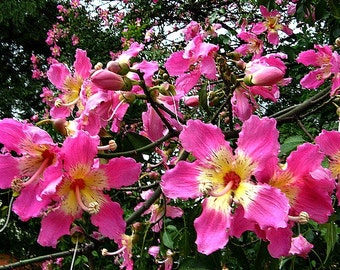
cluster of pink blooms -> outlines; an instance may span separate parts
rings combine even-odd
[[[0,120],[1,139],[0,172],[0,189],[13,189],[16,196],[12,210],[24,221],[41,216],[41,229],[37,240],[41,245],[55,247],[62,236],[71,234],[72,223],[87,213],[100,234],[115,241],[119,249],[124,261],[122,266],[132,270],[132,236],[126,235],[126,223],[123,218],[123,210],[119,203],[112,201],[105,191],[135,184],[140,177],[142,165],[131,158],[124,157],[113,158],[103,164],[97,156],[99,150],[115,151],[115,144],[101,145],[99,134],[102,129],[108,128],[115,133],[120,132],[123,119],[130,105],[138,98],[147,100],[144,89],[148,90],[153,101],[165,107],[173,116],[165,111],[158,112],[149,103],[142,115],[142,135],[155,142],[171,131],[162,118],[179,134],[178,142],[184,150],[191,153],[193,161],[175,160],[168,161],[164,156],[165,171],[160,184],[167,203],[172,199],[195,199],[202,205],[202,212],[193,223],[197,234],[196,243],[198,251],[207,255],[226,246],[230,237],[240,237],[245,231],[252,231],[261,239],[269,242],[268,251],[274,257],[297,255],[306,257],[313,246],[302,234],[294,235],[292,228],[297,224],[304,224],[311,220],[324,224],[333,212],[332,197],[334,191],[340,202],[340,186],[335,180],[340,173],[340,133],[336,131],[323,131],[315,140],[315,144],[304,143],[289,155],[283,165],[279,158],[279,134],[274,119],[255,116],[257,95],[275,102],[279,99],[279,86],[287,85],[292,79],[286,78],[285,53],[274,53],[263,55],[265,42],[258,36],[266,31],[267,41],[274,46],[279,44],[278,30],[290,35],[292,30],[280,23],[280,14],[260,6],[265,21],[253,24],[249,33],[244,23],[238,37],[246,43],[234,50],[238,55],[235,63],[242,72],[231,100],[234,115],[243,122],[235,148],[225,139],[222,129],[214,125],[204,123],[200,120],[188,120],[184,126],[174,116],[182,118],[179,105],[185,99],[190,106],[198,105],[196,85],[206,79],[216,83],[220,78],[215,62],[220,47],[205,40],[207,36],[217,32],[218,25],[208,34],[197,22],[192,22],[184,29],[185,48],[170,55],[163,66],[174,81],[158,83],[156,79],[159,65],[156,61],[130,61],[144,49],[143,45],[135,42],[125,51],[118,54],[104,66],[99,64],[93,66],[84,49],[76,49],[74,62],[71,68],[55,59],[45,74],[56,90],[44,88],[41,97],[50,108],[47,116],[66,138],[60,147],[46,131],[29,123],[10,119]],[[317,88],[327,79],[332,77],[331,95],[337,94],[340,86],[340,56],[329,46],[316,45],[315,49],[300,53],[296,62],[317,67],[302,79],[301,86],[308,88]],[[178,218],[184,214],[182,209],[169,205],[162,207],[155,202],[144,214],[151,214],[150,223],[157,224],[151,228],[156,233],[163,228],[162,217]],[[63,34],[56,25],[48,34],[47,44],[53,45],[57,56],[56,41]],[[170,249],[164,262],[170,269],[173,259]],[[148,252],[158,260],[159,247],[152,247]],[[325,157],[329,157],[330,163],[328,170],[321,165]],[[140,194],[145,201],[152,195],[152,190]],[[240,57],[250,55],[252,60],[245,62]],[[80,1],[72,1],[75,9]],[[32,55],[32,62],[37,63],[38,59]],[[103,255],[110,255],[109,251],[103,251]],[[59,6],[61,13],[66,11]]]

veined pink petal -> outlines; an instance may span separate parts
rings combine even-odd
[[[273,102],[277,102],[278,99],[280,95],[280,93],[279,89],[277,85],[273,85],[269,87],[267,86],[250,86],[249,89],[250,91],[254,96],[259,95],[266,99],[272,100]]]
[[[297,255],[304,258],[307,258],[308,254],[314,246],[310,243],[300,234],[299,235],[299,236],[292,238],[291,248],[289,252],[289,253],[293,255]]]
[[[288,228],[280,228],[276,229],[272,228],[268,228],[266,231],[266,237],[270,242],[268,246],[268,250],[270,254],[273,258],[279,258],[282,256],[288,256],[291,246],[292,232],[291,228],[287,227]]]
[[[279,151],[280,146],[278,140],[278,131],[276,128],[276,120],[265,117],[261,119],[257,116],[253,115],[248,120],[243,123],[242,131],[240,133],[238,141],[238,147],[236,150],[236,154],[242,153],[242,155],[248,155],[252,160],[258,164],[256,171],[266,170],[266,162],[267,160],[277,156]]]
[[[269,43],[273,44],[274,45],[278,45],[279,43],[279,37],[277,32],[272,32],[270,31],[267,36]]]
[[[12,156],[8,153],[7,153],[3,155],[0,155],[0,189],[6,189],[11,187],[12,180],[17,176],[20,175],[20,172],[18,160]]]
[[[7,119],[0,120],[0,124],[1,136],[0,142],[10,151],[14,151],[19,154],[23,153],[20,147],[20,143],[25,137],[26,139],[26,135],[23,130],[23,126],[26,125],[22,123],[13,119],[5,118]]]
[[[320,135],[315,138],[315,142],[320,146],[321,151],[327,155],[331,156],[336,154],[336,153],[340,151],[340,132],[333,130],[331,131],[323,130]]]
[[[324,74],[321,69],[318,69],[311,71],[307,74],[301,79],[300,84],[305,88],[311,89],[315,89],[317,88],[324,83],[325,80],[323,76]]]
[[[330,95],[333,96],[339,93],[340,89],[340,73],[336,73],[333,78],[332,81],[332,83]]]
[[[64,64],[60,63],[55,63],[57,64],[52,64],[47,72],[47,76],[51,83],[55,85],[58,89],[63,90],[64,88],[64,83],[67,76],[71,76],[71,72],[70,71]]]
[[[166,171],[162,178],[161,185],[163,191],[165,195],[169,198],[179,198],[181,199],[196,198],[202,195],[199,190],[199,181],[198,177],[200,173],[197,167],[198,167],[197,162],[190,163],[185,161],[179,161],[173,169]]]
[[[73,217],[65,214],[61,211],[57,210],[51,212],[42,219],[40,232],[37,240],[40,245],[45,246],[50,246],[55,248],[57,244],[58,239],[63,236],[70,234],[70,227],[73,221]]]
[[[133,68],[141,71],[144,75],[143,77],[145,81],[146,85],[146,86],[151,87],[153,86],[153,83],[152,78],[154,74],[158,69],[158,62],[154,61],[148,61],[144,60],[140,63],[136,63],[138,64],[133,65]]]
[[[252,29],[253,30],[251,30],[254,34],[259,35],[267,30],[267,29],[264,23],[262,22],[257,23],[253,24]]]
[[[195,219],[194,224],[195,229],[197,233],[197,237],[196,242],[198,251],[204,254],[208,255],[217,250],[223,248],[227,244],[228,240],[228,234],[227,230],[230,226],[230,221],[231,217],[227,211],[221,211],[217,208],[214,208],[214,201],[221,200],[221,198],[209,198],[204,200],[202,207],[203,208],[202,213],[199,217]]]
[[[97,153],[97,147],[99,143],[99,139],[96,137],[91,137],[85,132],[79,131],[76,137],[68,137],[65,141],[61,150],[61,154],[65,156],[64,161],[64,166],[66,170],[77,166],[78,164],[87,165],[89,170],[93,163],[93,159]]]
[[[179,51],[174,53],[167,59],[167,60],[164,65],[168,72],[171,76],[177,76],[182,74],[189,69],[190,63],[191,65],[190,59],[187,59],[183,58],[184,51]]]
[[[236,88],[231,99],[232,105],[232,110],[234,115],[242,121],[245,121],[250,118],[250,117],[257,107],[257,104],[253,96],[242,88]]]
[[[240,185],[235,192],[235,199],[243,206],[245,213],[244,217],[249,220],[254,221],[259,225],[261,229],[265,229],[269,227],[278,228],[283,228],[287,226],[289,206],[289,202],[286,196],[278,189],[272,187],[266,184],[256,185],[246,182],[241,182]]]
[[[38,181],[23,188],[20,193],[20,196],[18,196],[13,204],[13,211],[19,216],[22,221],[26,221],[31,218],[40,216],[42,211],[46,208],[50,201],[48,198],[43,200],[38,198],[37,195],[40,194],[41,188]]]
[[[181,97],[180,98],[187,94],[197,83],[201,75],[200,69],[199,71],[198,69],[188,73],[186,73],[177,78],[175,84],[177,96]]]
[[[116,241],[120,239],[121,235],[125,233],[126,224],[123,218],[123,210],[118,203],[112,202],[109,196],[103,195],[106,201],[106,202],[102,204],[99,213],[91,216],[91,221],[93,225],[97,226],[100,233]]]
[[[213,80],[217,79],[216,73],[217,74],[216,64],[213,57],[212,56],[208,56],[208,57],[203,58],[201,64],[201,73],[207,78],[211,80]]]
[[[232,154],[232,150],[228,142],[225,141],[224,136],[222,132],[218,127],[211,124],[206,124],[199,120],[189,120],[181,133],[179,137],[182,144],[185,149],[193,154],[197,159],[201,160],[205,160],[210,159],[211,155],[216,151],[224,147]]]
[[[75,73],[85,79],[89,78],[92,67],[91,61],[90,60],[87,56],[87,51],[80,49],[76,49],[75,59],[76,57],[76,59],[74,63]]]
[[[296,60],[299,63],[301,63],[305,65],[306,66],[310,66],[308,65],[315,66],[320,66],[318,60],[318,54],[316,51],[312,50],[306,50],[308,51],[300,52]]]
[[[119,158],[114,158],[110,160],[108,164],[101,164],[99,169],[104,169],[108,178],[108,188],[119,188],[123,186],[128,186],[134,184],[139,178],[141,171],[141,164],[136,162],[134,159],[125,157],[117,157]]]
[[[137,42],[133,42],[127,50],[122,52],[122,54],[116,59],[119,61],[127,62],[132,57],[136,57],[139,53],[141,51],[144,49],[144,44],[141,44]]]
[[[174,218],[181,217],[183,214],[183,210],[181,208],[174,206],[167,205],[166,208],[166,216],[169,217]]]
[[[164,135],[163,131],[164,131],[163,124],[162,120],[160,118],[154,109],[148,104],[148,108],[147,111],[142,113],[143,129],[143,135],[144,135],[150,139],[150,140],[155,141],[162,137]]]

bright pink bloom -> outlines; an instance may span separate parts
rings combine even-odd
[[[172,54],[168,59],[164,65],[168,72],[172,76],[178,76],[175,83],[177,95],[183,96],[189,92],[196,84],[199,80],[201,75],[204,75],[207,79],[213,80],[217,78],[216,75],[217,74],[216,65],[214,59],[214,53],[218,50],[218,46],[208,43],[203,42],[203,37],[200,35],[196,35],[187,45],[183,51],[179,51]]]
[[[185,28],[183,31],[184,36],[184,40],[186,41],[190,41],[191,40],[195,37],[201,32],[202,28],[199,23],[198,23],[195,21],[191,21]]]
[[[318,146],[306,143],[297,147],[297,150],[292,152],[287,159],[285,168],[277,170],[274,175],[269,184],[281,190],[289,198],[290,204],[290,216],[299,216],[301,212],[306,212],[311,219],[319,223],[323,223],[327,222],[329,217],[333,211],[331,194],[332,194],[335,187],[335,182],[332,178],[329,170],[323,168],[321,164],[324,158],[324,156],[319,150]]]
[[[58,147],[53,141],[50,135],[45,131],[28,123],[24,123],[11,119],[4,119],[0,121],[1,138],[0,142],[4,147],[0,156],[0,189],[12,188],[13,191],[19,194],[13,205],[13,210],[22,220],[26,221],[31,218],[39,216],[49,203],[49,199],[43,200],[39,199],[41,192],[46,184],[45,172],[47,168],[53,165],[56,161],[56,155],[58,151]],[[11,151],[16,152],[16,157],[10,154]]]
[[[184,149],[190,152],[197,159],[193,162],[181,161],[172,169],[165,172],[161,182],[162,189],[167,197],[185,199],[206,196],[202,203],[203,210],[201,215],[195,220],[194,224],[197,234],[196,242],[199,252],[209,254],[225,246],[228,241],[231,224],[234,215],[243,207],[245,220],[258,225],[262,229],[271,228],[285,228],[287,224],[289,204],[288,200],[280,190],[263,183],[268,177],[268,168],[274,166],[278,160],[277,156],[279,148],[278,137],[278,132],[275,127],[276,123],[273,119],[265,118],[261,120],[257,116],[253,116],[244,122],[237,142],[238,148],[234,151],[224,137],[220,129],[210,124],[205,124],[198,120],[189,120],[179,137]],[[243,206],[234,208],[234,204]],[[254,176],[258,183],[253,181]]]
[[[333,130],[331,131],[323,130],[320,135],[315,138],[315,140],[316,144],[320,146],[321,151],[328,157],[329,161],[329,169],[331,172],[334,178],[337,179],[336,194],[336,196],[338,200],[338,205],[340,205],[340,184],[339,180],[340,172],[340,132]]]
[[[250,117],[258,107],[257,103],[254,97],[250,91],[248,91],[248,88],[239,87],[234,90],[234,92],[231,101],[233,115],[235,116],[243,122],[248,119],[250,118]]]
[[[296,61],[305,65],[306,66],[313,66],[317,68],[308,73],[300,82],[303,87],[312,89],[316,89],[325,82],[325,80],[329,78],[333,75],[332,82],[331,93],[330,91],[331,96],[335,95],[339,92],[340,84],[340,55],[336,52],[332,52],[332,48],[327,45],[322,46],[318,45],[314,45],[315,50],[308,50],[300,53]]]
[[[125,222],[123,218],[123,211],[119,204],[111,201],[109,195],[103,193],[103,190],[107,190],[133,184],[138,180],[141,167],[134,159],[122,157],[112,159],[106,164],[100,164],[95,158],[99,141],[99,137],[92,137],[83,131],[79,131],[76,137],[68,137],[63,144],[58,168],[51,169],[47,178],[51,184],[42,192],[42,197],[47,196],[53,196],[53,200],[56,202],[53,211],[47,212],[43,218],[38,241],[41,245],[55,247],[59,238],[64,235],[70,234],[70,227],[73,221],[81,217],[84,211],[90,213],[92,224],[98,227],[98,231],[103,235],[117,242],[125,231]]]
[[[307,258],[308,254],[314,246],[310,243],[300,234],[296,237],[292,238],[292,242],[290,251],[288,252],[292,255],[296,255],[300,256],[304,258]]]
[[[155,203],[147,210],[143,213],[143,215],[147,214],[151,214],[151,216],[149,221],[152,225],[153,223],[152,229],[154,232],[158,232],[162,229],[163,225],[163,218],[164,216],[174,218],[180,217],[183,215],[183,211],[181,208],[174,206],[169,205],[170,199],[167,199],[165,203],[164,201],[161,206],[158,202]],[[144,200],[148,200],[152,195],[154,191],[150,190],[142,192],[141,196]],[[139,209],[143,204],[142,202],[135,207],[135,210]]]
[[[59,97],[55,102],[55,106],[51,110],[51,116],[54,118],[63,118],[68,117],[71,113],[75,105],[77,105],[78,109],[82,111],[83,105],[80,101],[80,95],[84,81],[89,78],[92,66],[90,60],[87,56],[87,52],[77,48],[75,57],[76,59],[73,66],[74,70],[73,74],[66,65],[58,62],[52,64],[47,72],[47,76],[51,83],[54,84],[57,89],[61,90]]]
[[[234,50],[244,56],[248,54],[253,54],[253,59],[255,59],[261,56],[263,52],[263,41],[257,37],[254,33],[243,31],[236,36],[247,43],[242,45]]]
[[[282,31],[288,35],[290,35],[294,32],[289,27],[280,23],[280,18],[281,16],[279,11],[275,10],[269,12],[267,8],[261,5],[260,7],[260,11],[262,15],[265,19],[265,22],[262,22],[254,24],[252,28],[252,32],[258,35],[266,31],[267,31],[267,38],[270,43],[274,45],[278,45],[279,41],[279,38],[278,31]]]

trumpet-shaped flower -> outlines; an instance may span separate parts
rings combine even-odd
[[[161,185],[166,197],[186,199],[205,196],[202,205],[202,214],[195,220],[194,224],[197,234],[196,244],[200,253],[209,254],[225,246],[228,241],[233,217],[240,209],[244,209],[244,218],[251,223],[257,224],[261,229],[271,228],[285,228],[287,224],[289,206],[287,197],[278,189],[263,183],[269,176],[267,171],[269,167],[275,166],[278,160],[277,156],[279,148],[278,140],[278,132],[275,127],[275,120],[267,118],[261,119],[256,116],[252,116],[244,123],[239,136],[237,150],[233,150],[220,129],[210,124],[205,124],[198,120],[189,120],[179,137],[184,149],[190,152],[197,159],[193,162],[181,161],[173,168],[167,171],[162,178]]]
[[[83,212],[88,212],[91,216],[91,221],[93,225],[97,226],[100,233],[105,236],[118,241],[125,230],[125,222],[123,218],[123,211],[119,204],[112,201],[108,195],[103,193],[103,190],[107,190],[133,184],[139,177],[141,166],[132,159],[123,157],[112,159],[106,164],[99,164],[99,162],[94,162],[99,141],[99,137],[91,137],[85,132],[79,131],[76,137],[69,137],[65,140],[60,154],[61,156],[60,166],[49,171],[50,184],[42,193],[42,197],[47,196],[52,196],[56,204],[53,210],[46,213],[42,220],[41,230],[37,241],[42,245],[55,247],[59,238],[64,235],[70,234],[70,226],[73,221],[81,217]]]
[[[82,109],[83,104],[81,102],[80,98],[80,94],[84,80],[89,78],[91,71],[92,65],[89,58],[87,56],[87,52],[77,48],[75,57],[76,59],[73,65],[74,70],[73,74],[70,70],[65,64],[61,63],[56,63],[52,64],[47,72],[47,76],[50,81],[55,87],[61,91],[61,93],[52,108],[50,113],[53,118],[64,118],[69,116],[75,105],[77,105],[78,109]]]
[[[335,187],[335,182],[331,175],[329,170],[322,167],[320,163],[324,160],[324,155],[320,151],[318,146],[307,143],[299,146],[296,151],[292,152],[287,159],[286,166],[284,169],[280,169],[275,172],[273,177],[268,184],[280,189],[289,199],[291,208],[290,213],[291,217],[297,217],[303,212],[307,213],[310,218],[319,223],[323,223],[327,222],[328,218],[333,211],[331,195]]]
[[[0,121],[1,138],[0,143],[4,144],[3,154],[0,155],[0,189],[10,188],[19,195],[16,199],[13,205],[13,210],[21,219],[25,221],[33,217],[39,216],[40,214],[50,202],[48,199],[42,201],[38,198],[46,183],[40,180],[45,180],[45,172],[47,168],[53,165],[56,161],[56,155],[58,151],[58,147],[53,141],[50,135],[45,131],[28,123],[24,123],[11,119],[4,119]],[[16,152],[15,156],[11,155],[11,151]]]
[[[340,185],[339,181],[340,171],[340,132],[333,130],[334,131],[329,131],[323,130],[320,135],[315,138],[315,140],[316,144],[320,146],[321,151],[328,157],[329,161],[329,169],[331,172],[334,178],[338,181],[336,185],[336,196],[338,200],[338,205],[340,205]]]

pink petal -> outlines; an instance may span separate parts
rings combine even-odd
[[[282,256],[288,256],[291,245],[292,233],[291,228],[287,227],[288,228],[278,228],[280,229],[269,228],[266,232],[266,236],[267,238],[270,242],[268,246],[268,250],[270,254],[273,258],[279,258]]]
[[[321,134],[315,138],[315,142],[320,146],[321,151],[327,155],[332,156],[336,154],[336,153],[340,151],[340,132],[333,130],[332,131],[322,130]]]
[[[173,206],[168,206],[170,205],[166,206],[166,216],[169,217],[174,218],[181,217],[183,214],[183,210],[181,208]]]
[[[180,135],[179,138],[182,143],[183,147],[188,151],[192,153],[198,160],[203,160],[209,159],[214,152],[218,150],[222,147],[225,147],[232,154],[232,150],[228,142],[226,142],[223,134],[220,128],[211,124],[206,124],[199,120],[189,120]]]
[[[55,63],[57,64],[52,64],[47,72],[47,76],[51,83],[55,85],[57,89],[63,90],[64,88],[64,84],[66,77],[71,76],[71,72],[69,70],[65,65],[60,63]]]
[[[141,171],[141,164],[136,162],[134,159],[125,157],[121,157],[117,158],[114,158],[110,160],[108,164],[101,164],[100,167],[104,169],[109,179],[108,188],[119,188],[123,186],[128,186],[134,184],[139,178]]]
[[[278,131],[276,128],[276,120],[265,117],[261,119],[258,116],[252,115],[248,120],[243,123],[242,131],[240,133],[238,141],[238,147],[236,150],[236,154],[241,153],[244,155],[249,156],[252,160],[258,164],[255,174],[258,170],[260,172],[267,169],[266,161],[271,160],[277,156],[279,151],[280,146],[278,140]]]
[[[300,84],[305,88],[311,89],[315,89],[317,88],[324,83],[323,72],[319,69],[318,69],[310,72],[301,79]]]
[[[255,110],[257,106],[256,102],[252,95],[251,95],[246,91],[240,88],[239,88],[235,90],[231,99],[232,105],[232,110],[234,115],[242,121],[245,121],[250,118],[250,117]]]
[[[268,42],[274,45],[278,45],[279,41],[279,37],[277,32],[269,32],[267,36],[268,40]]]
[[[98,213],[91,216],[91,220],[92,224],[98,227],[99,232],[105,236],[109,237],[111,239],[117,240],[121,238],[121,235],[125,233],[126,224],[123,218],[123,210],[118,203],[114,202],[110,200],[109,196],[103,195],[106,201],[105,203],[101,205],[100,211]]]
[[[184,74],[184,72],[188,70],[191,63],[190,64],[190,59],[184,59],[183,57],[184,51],[179,51],[174,53],[167,59],[167,60],[164,65],[168,72],[170,76],[175,76],[179,75]]]
[[[278,228],[283,228],[287,226],[288,215],[289,207],[289,202],[285,195],[281,191],[266,184],[256,185],[251,183],[241,182],[240,185],[235,192],[235,199],[243,206],[245,213],[244,217],[249,220],[254,221],[259,225],[261,229],[265,229],[269,227]]]
[[[16,199],[13,205],[13,211],[19,216],[22,221],[26,221],[33,217],[37,217],[41,215],[41,213],[47,206],[50,202],[51,201],[47,199],[43,200],[39,199],[38,196],[40,194],[41,188],[39,185],[39,182],[37,182],[29,185],[28,185],[21,190],[20,194]]]
[[[73,221],[73,217],[65,214],[61,211],[57,210],[51,212],[46,216],[44,216],[41,223],[41,227],[37,242],[43,246],[50,246],[55,248],[57,244],[58,239],[64,235],[70,235],[70,227]]]
[[[90,60],[87,56],[87,51],[79,49],[76,49],[76,53],[75,57],[76,59],[74,63],[74,66],[76,74],[80,75],[83,79],[85,79],[89,78],[92,67],[91,61]]]
[[[201,64],[201,73],[207,78],[211,80],[213,80],[217,79],[216,73],[217,74],[216,64],[213,57],[212,56],[208,56],[208,57],[203,58]]]
[[[293,255],[297,255],[304,258],[307,258],[308,254],[314,246],[310,243],[309,243],[300,233],[299,236],[295,237],[292,239],[291,248],[289,252],[289,253]]]
[[[251,30],[254,34],[259,35],[267,30],[267,29],[264,23],[262,22],[257,23],[253,24],[252,29],[253,30]]]
[[[26,138],[26,134],[24,133],[23,128],[24,124],[20,122],[13,119],[2,119],[4,120],[0,120],[0,124],[1,136],[0,142],[10,151],[14,151],[19,154],[23,153],[20,147],[21,141]]]
[[[196,198],[202,195],[199,190],[199,182],[198,177],[200,173],[199,169],[197,167],[197,162],[190,163],[185,161],[179,161],[173,169],[166,171],[162,178],[161,185],[163,191],[165,195],[169,198],[179,198],[181,199]]]
[[[318,58],[318,54],[316,51],[312,50],[306,50],[308,51],[300,52],[296,60],[299,63],[301,63],[305,65],[306,66],[312,65],[313,66],[319,66]]]
[[[99,142],[98,138],[91,137],[85,132],[79,131],[76,137],[68,137],[65,141],[62,148],[61,153],[64,157],[64,166],[66,170],[75,167],[80,164],[87,165],[89,169],[93,163],[93,159],[96,155],[98,151],[97,148]]]
[[[0,182],[0,189],[6,189],[11,187],[11,185],[12,181],[15,177],[20,175],[19,164],[17,159],[13,157],[8,153],[7,154],[1,155],[0,156],[0,177],[1,181]]]
[[[230,215],[225,211],[221,211],[217,208],[218,209],[214,208],[214,202],[215,198],[204,199],[202,206],[202,213],[199,217],[195,219],[194,224],[195,229],[197,233],[197,237],[196,242],[198,251],[204,254],[208,255],[217,250],[223,248],[227,244],[228,240],[228,234],[227,230],[230,226]]]
[[[177,78],[175,84],[177,95],[180,97],[182,97],[188,93],[197,83],[200,78],[201,75],[200,70],[197,69],[189,73],[184,74]]]

